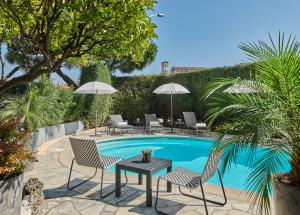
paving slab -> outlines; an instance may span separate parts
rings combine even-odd
[[[32,177],[36,177],[40,179],[44,185],[44,192],[46,199],[40,214],[51,215],[111,215],[142,214],[156,214],[154,208],[149,208],[145,207],[145,187],[137,184],[137,176],[133,175],[129,175],[129,182],[128,186],[122,188],[122,197],[116,199],[113,193],[107,198],[103,200],[99,198],[100,176],[100,171],[90,182],[71,191],[67,190],[66,185],[68,177],[70,164],[73,156],[68,136],[52,141],[48,145],[44,144],[36,156],[39,161],[35,163],[33,170],[25,173],[25,181]],[[160,192],[159,203],[160,209],[169,214],[181,214],[200,215],[205,213],[203,202],[180,195],[178,189],[174,186],[172,193]],[[251,203],[248,202],[246,193],[228,188],[226,188],[226,193],[228,197],[228,202],[224,207],[208,204],[209,213],[213,215],[253,215],[256,213],[250,209]],[[76,164],[72,178],[72,182],[77,183],[93,174],[93,168],[78,167]],[[215,185],[205,184],[205,190],[208,190],[206,197],[212,199],[221,199],[222,195],[220,187]],[[114,187],[114,173],[106,173],[104,179],[104,192],[105,189]],[[110,136],[100,137],[99,140],[103,139],[120,138],[129,136],[124,135],[122,136]],[[153,181],[153,195],[155,198],[156,186],[156,179],[154,176]],[[88,136],[92,134],[93,130],[77,134],[81,136],[84,135]],[[200,190],[192,193],[201,196]],[[166,190],[165,184],[161,189]],[[140,136],[145,134],[137,134]]]

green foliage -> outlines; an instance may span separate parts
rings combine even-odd
[[[121,114],[127,119],[132,122],[137,118],[143,119],[145,113],[156,113],[158,116],[167,119],[170,115],[170,95],[156,95],[152,93],[156,88],[163,84],[174,82],[184,86],[192,93],[185,95],[175,95],[173,101],[173,112],[175,118],[180,118],[183,111],[194,111],[199,119],[204,119],[206,109],[201,98],[201,94],[209,82],[216,78],[227,77],[236,77],[249,78],[252,65],[246,65],[242,66],[235,66],[231,67],[215,68],[202,71],[183,74],[179,74],[168,76],[153,75],[129,77],[115,77],[113,81],[113,86],[119,91],[113,95],[113,112]]]
[[[113,113],[118,114],[122,114],[124,118],[128,119],[130,122],[134,121],[138,118],[143,119],[145,114],[150,112],[151,101],[153,101],[152,94],[154,84],[157,76],[153,76],[147,75],[149,76],[145,76],[122,78],[114,78],[114,86],[117,88],[118,92],[113,95]]]
[[[78,94],[74,96],[76,105],[73,111],[72,111],[77,119],[82,119],[85,123],[88,128],[94,126],[96,109],[98,114],[97,120],[97,125],[103,125],[108,118],[111,105],[111,96],[107,95],[82,95]],[[93,64],[88,66],[82,67],[81,71],[80,80],[80,86],[88,82],[94,81],[98,81],[106,83],[111,85],[111,75],[108,69],[107,70],[107,65],[103,62],[96,62]]]
[[[111,0],[102,1],[96,0],[85,1],[79,0],[28,0],[24,2],[24,0],[2,0],[0,3],[0,36],[7,45],[13,57],[13,60],[10,55],[7,57],[20,67],[13,73],[20,76],[8,79],[4,78],[0,83],[0,93],[19,84],[32,81],[43,74],[47,73],[56,72],[65,62],[78,65],[88,65],[92,59],[98,59],[105,60],[129,58],[136,62],[141,61],[152,40],[156,35],[154,31],[155,27],[148,15],[147,11],[152,10],[156,0],[125,0],[121,1]],[[16,73],[19,69],[25,71],[25,73]]]
[[[108,66],[111,71],[114,71],[119,70],[123,73],[131,73],[135,70],[142,70],[154,61],[158,50],[157,46],[155,43],[151,43],[149,47],[147,49],[144,54],[143,59],[138,62],[132,61],[134,60],[130,57],[128,57],[122,60],[123,59],[114,59],[109,61]]]
[[[1,111],[1,116],[0,120],[10,119],[15,117],[24,116],[26,120],[24,121],[25,127],[32,131],[34,131],[41,127],[46,126],[54,125],[59,123],[63,121],[68,108],[73,105],[72,100],[72,90],[68,89],[64,89],[54,84],[45,76],[41,78],[40,82],[30,84],[26,92],[23,96],[16,96],[9,99],[5,103],[5,107]]]
[[[13,177],[17,176],[23,173],[25,168],[29,162],[35,161],[35,158],[29,150],[27,146],[26,147],[28,131],[20,126],[22,117],[18,117],[2,121],[0,121],[0,180],[6,180]]]
[[[300,75],[300,60],[299,55],[300,51],[299,44],[291,35],[286,41],[284,35],[279,33],[279,37],[277,45],[270,36],[270,43],[266,43],[262,41],[255,43],[245,43],[240,46],[243,51],[255,62],[255,75],[253,79],[252,87],[256,91],[249,93],[232,94],[224,92],[223,89],[236,83],[243,84],[243,81],[234,79],[224,79],[216,81],[208,87],[206,94],[210,108],[208,112],[209,126],[222,117],[223,121],[218,128],[218,134],[215,140],[217,146],[224,149],[223,171],[225,171],[241,152],[249,165],[251,170],[248,182],[248,186],[254,201],[259,203],[259,213],[265,212],[266,214],[270,214],[270,201],[269,196],[272,190],[272,180],[274,173],[283,168],[284,164],[290,162],[291,170],[285,177],[286,181],[290,181],[291,184],[300,187]],[[258,147],[263,147],[263,150],[258,153]],[[224,138],[225,134],[230,134],[230,138]],[[277,142],[272,138],[277,137]]]

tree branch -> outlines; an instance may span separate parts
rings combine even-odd
[[[7,74],[3,80],[6,79],[4,80],[8,79],[14,75],[20,68],[20,66],[16,66],[11,72]]]
[[[75,82],[68,76],[62,72],[60,68],[55,72],[71,87],[77,88],[78,86],[79,85]]]
[[[5,69],[5,64],[2,57],[2,47],[3,39],[0,39],[0,56],[1,70],[1,81],[3,81],[5,77],[4,75]]]

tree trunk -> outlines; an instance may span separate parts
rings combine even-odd
[[[72,80],[69,76],[65,75],[61,70],[62,69],[58,69],[56,72],[67,84],[71,87],[77,88],[78,86],[78,84]]]

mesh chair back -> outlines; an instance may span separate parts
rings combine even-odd
[[[218,168],[219,163],[222,157],[222,151],[217,151],[216,149],[212,149],[210,153],[209,157],[204,168],[202,175],[202,182],[204,182],[208,180],[214,175]]]
[[[186,126],[195,126],[197,124],[197,120],[194,112],[183,112],[183,115]]]
[[[145,116],[146,126],[150,126],[150,122],[158,122],[158,120],[156,116],[156,114],[145,114]]]
[[[117,126],[119,122],[123,122],[123,119],[121,115],[110,115],[110,118],[113,124],[113,125]]]
[[[69,138],[75,159],[77,164],[82,166],[93,167],[102,168],[103,164],[100,153],[98,151],[95,140],[89,139]]]

